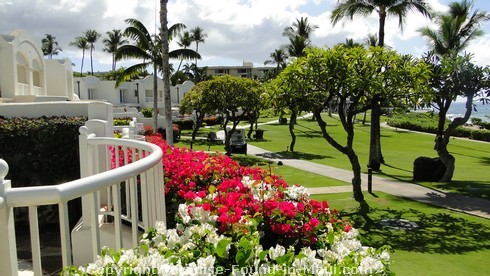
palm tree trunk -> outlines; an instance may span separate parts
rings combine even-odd
[[[153,71],[154,69],[153,76],[153,121],[154,131],[157,132],[158,128],[158,92],[157,73],[157,65],[154,61],[153,66]]]
[[[163,79],[164,103],[165,111],[167,144],[170,146],[173,146],[173,139],[172,116],[171,104],[170,85],[170,79],[169,56],[169,50],[168,27],[167,8],[168,0],[160,0],[160,18],[162,37],[162,41]]]
[[[82,78],[83,71],[84,59],[85,51],[83,48],[82,52],[82,56],[81,67],[80,74]]]
[[[377,13],[379,13],[379,33],[378,44],[380,47],[384,47],[385,29],[386,12],[384,7],[381,7],[381,10]]]
[[[91,47],[90,50],[91,65],[91,75],[93,75],[93,47]]]

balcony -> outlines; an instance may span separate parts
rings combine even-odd
[[[38,217],[38,206],[57,205],[59,209],[59,235],[62,266],[77,265],[94,261],[104,245],[108,245],[116,249],[138,245],[140,233],[155,225],[156,221],[165,221],[165,205],[163,180],[162,153],[161,149],[153,144],[134,140],[97,137],[94,133],[108,123],[93,119],[80,128],[79,142],[81,179],[57,185],[32,187],[12,188],[11,181],[4,179],[8,172],[8,164],[0,158],[0,244],[0,267],[2,267],[2,275],[18,275],[17,246],[14,219],[14,208],[28,207],[28,215],[32,261],[32,268],[34,275],[43,275]],[[70,229],[68,222],[68,201],[81,197],[82,217],[74,228]]]

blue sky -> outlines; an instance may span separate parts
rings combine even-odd
[[[310,22],[319,26],[311,39],[315,46],[331,46],[350,38],[361,43],[368,33],[377,33],[378,23],[377,14],[364,18],[357,18],[353,21],[345,21],[333,27],[330,21],[330,13],[338,1],[334,0],[170,0],[168,5],[169,15],[169,24],[183,23],[190,29],[197,26],[202,27],[207,35],[205,43],[199,45],[199,51],[203,58],[198,65],[241,65],[243,61],[251,61],[257,66],[263,66],[263,62],[268,59],[271,52],[288,42],[282,35],[283,28],[291,25],[296,18],[307,17]],[[66,57],[72,60],[75,72],[80,69],[81,51],[68,44],[87,29],[95,29],[104,36],[106,31],[125,28],[124,18],[138,18],[151,30],[155,30],[155,22],[158,18],[159,0],[0,0],[0,34],[9,34],[16,29],[25,29],[41,40],[45,34],[51,34],[55,36],[63,50],[59,57]],[[419,56],[427,50],[426,42],[419,36],[417,29],[432,24],[421,15],[410,14],[406,20],[403,33],[398,27],[397,19],[389,19],[386,24],[386,43],[401,53]],[[490,65],[490,21],[482,26],[486,34],[472,44],[467,50],[474,53],[474,62],[481,65]],[[94,57],[94,70],[110,70],[111,56],[102,51],[103,46],[100,39],[96,46]],[[451,1],[441,0],[426,0],[434,10],[444,11]],[[490,2],[485,0],[475,0],[474,7],[483,10],[490,11]],[[131,60],[119,63],[124,66],[131,65]],[[84,71],[90,70],[86,59]],[[171,49],[178,47],[172,43]]]

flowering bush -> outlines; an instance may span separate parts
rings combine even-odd
[[[362,246],[357,237],[358,231],[337,217],[337,212],[329,208],[328,203],[310,199],[307,189],[301,186],[289,186],[282,179],[259,168],[241,167],[237,162],[222,154],[211,155],[186,149],[168,147],[162,139],[156,136],[147,139],[163,148],[164,154],[165,188],[169,221],[158,223],[156,228],[145,232],[138,249],[116,251],[105,248],[97,262],[81,268],[66,268],[72,273],[82,275],[117,275],[229,275],[343,275],[349,274],[374,275],[390,274],[388,248],[375,249]]]

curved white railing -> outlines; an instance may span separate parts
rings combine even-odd
[[[165,208],[162,161],[163,154],[159,146],[141,141],[100,137],[89,133],[84,125],[80,130],[80,169],[82,178],[62,184],[46,186],[12,188],[10,181],[4,179],[8,172],[8,164],[0,158],[0,244],[0,266],[7,275],[17,275],[17,262],[13,210],[17,207],[28,207],[31,241],[33,270],[35,275],[42,275],[41,255],[37,208],[39,206],[57,204],[59,209],[61,249],[63,266],[94,261],[102,246],[100,230],[102,225],[110,224],[114,232],[113,236],[116,249],[123,247],[123,221],[128,221],[131,228],[131,245],[137,245],[140,231],[152,226],[157,221],[165,221]],[[82,197],[82,217],[70,236],[67,202]],[[81,238],[81,243],[75,240]]]

